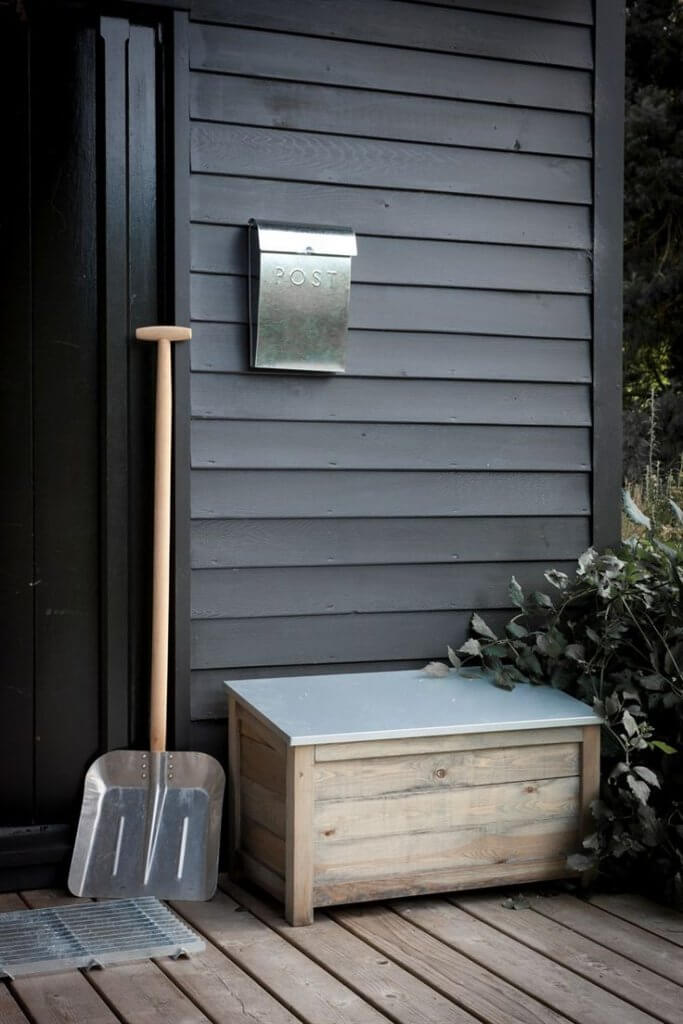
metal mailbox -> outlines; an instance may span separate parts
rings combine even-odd
[[[251,366],[258,369],[299,371],[322,373],[343,373],[345,369],[345,345],[348,319],[351,273],[351,258],[357,251],[355,234],[352,230],[338,227],[300,225],[277,222],[258,222],[251,219],[249,234],[250,273],[249,277]]]

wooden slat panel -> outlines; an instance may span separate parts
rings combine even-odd
[[[539,292],[590,293],[592,270],[588,254],[580,251],[455,242],[387,239],[373,236],[358,237],[358,255],[352,259],[352,275],[354,283],[380,283],[468,288],[495,288]],[[248,266],[246,228],[194,224],[191,231],[192,271],[217,273],[244,274]]]
[[[380,952],[413,971],[438,990],[453,998],[487,1024],[564,1024],[568,1020],[554,1011],[450,948],[445,946],[414,925],[383,907],[362,908],[354,907],[333,911],[331,916],[354,934],[370,943]]]
[[[587,71],[521,63],[506,58],[505,63],[464,56],[373,45],[369,42],[360,43],[230,27],[196,24],[191,25],[191,67],[198,69],[355,87],[389,90],[394,92],[574,111],[590,112],[592,108],[591,75]],[[547,17],[554,9],[541,0]]]
[[[254,0],[246,7],[238,0],[194,0],[193,12],[194,19],[346,39],[367,40],[388,45],[404,45],[412,48],[509,58],[512,53],[516,59],[537,63],[586,68],[592,67],[591,31],[586,27],[519,20],[459,9],[455,10],[386,0],[376,0],[371,5],[364,0],[330,0],[322,6],[315,0],[301,0],[296,4],[283,5],[276,0]]]
[[[590,0],[554,0],[550,6],[546,0],[477,0],[477,10],[496,12],[508,15],[517,15],[589,25],[593,23],[592,5]],[[442,6],[457,7],[462,6],[462,0],[439,0]],[[417,3],[432,4],[435,0],[412,0]]]
[[[574,744],[582,741],[584,731],[579,727],[558,727],[550,729],[521,730],[429,737],[418,737],[406,739],[379,740],[351,743],[321,744],[316,747],[316,762],[323,762],[357,760],[361,758],[380,758],[464,751],[506,748],[521,746],[525,747],[543,744]]]
[[[456,562],[531,560],[550,561],[576,558],[589,544],[588,522],[580,517],[544,519],[532,516],[503,518],[360,519],[198,520],[192,523],[192,564],[194,568],[212,568],[250,566],[400,564]]]
[[[284,797],[285,789],[285,759],[284,754],[274,750],[263,743],[245,736],[240,736],[240,773],[244,778],[270,790],[280,797]],[[225,701],[225,690],[223,692]]]
[[[564,337],[578,339],[591,338],[590,301],[588,296],[524,292],[359,284],[352,285],[349,326],[368,330],[400,330],[421,331],[427,323],[436,331],[451,331],[455,326],[460,332],[535,337]],[[247,318],[246,278],[230,275],[210,275],[194,273],[191,285],[193,319],[244,323]]]
[[[241,795],[241,810],[246,817],[258,824],[266,828],[280,838],[285,840],[285,801],[270,789],[243,776],[240,781]]]
[[[481,922],[444,900],[411,900],[393,905],[396,912],[486,968],[491,969],[500,977],[581,1024],[603,1024],[607,1021],[618,1021],[622,1024],[652,1024],[653,1018],[567,969],[547,959],[521,943],[501,934],[497,929]]]
[[[193,468],[310,469],[439,469],[537,470],[580,471],[589,469],[591,454],[589,428],[541,427],[457,426],[389,425],[369,423],[317,423],[223,420],[195,420],[192,425],[192,464]]]
[[[566,196],[558,203],[550,203],[447,194],[421,193],[393,190],[384,181],[372,188],[346,187],[342,185],[194,174],[191,179],[192,216],[194,221],[244,225],[251,218],[361,226],[367,234],[377,235],[589,249],[592,243],[591,212],[585,205],[569,204]]]
[[[477,750],[444,752],[418,755],[411,754],[382,758],[366,758],[355,761],[318,762],[315,773],[317,800],[349,799],[354,797],[373,798],[409,792],[449,790],[508,782],[578,775],[579,771],[579,743],[543,744],[505,748],[497,736],[488,740],[495,746]]]
[[[589,478],[587,474],[442,472],[383,471],[380,481],[372,471],[305,471],[193,470],[192,475],[192,516],[199,519],[225,518],[352,517],[455,516],[497,515],[508,516],[533,515],[587,515],[589,510]]]
[[[211,902],[176,902],[172,905],[192,925],[209,936],[214,944],[253,977],[257,977],[264,987],[301,1020],[318,1024],[385,1024],[386,1019],[347,987],[247,911],[237,912],[239,905],[219,891]]]
[[[316,802],[314,818],[314,832],[316,843],[325,842],[332,844],[350,840],[420,833],[433,829],[454,830],[492,825],[499,829],[508,824],[512,826],[553,820],[565,822],[572,815],[578,824],[579,777],[564,778],[484,786],[452,791],[446,804],[440,793],[425,792],[397,796],[389,800],[382,798]]]
[[[347,333],[346,354],[346,377],[369,376],[414,378],[535,381],[573,383],[588,383],[591,377],[590,344],[587,340],[574,341],[543,338],[521,338],[411,332],[373,332],[352,330]],[[249,366],[247,329],[244,325],[199,323],[194,326],[191,347],[193,372],[247,372]]]
[[[399,142],[194,121],[191,131],[191,169],[196,172],[226,174],[402,189],[588,204],[591,200],[591,161],[575,158],[498,152],[416,143]]]
[[[9,989],[4,985],[0,987],[0,1020],[1,1024],[28,1024],[28,1019],[24,1014],[10,993]]]
[[[525,589],[537,589],[544,584],[542,563],[473,563],[457,565],[410,565],[256,568],[194,570],[191,576],[192,619],[215,619],[294,615],[323,615],[353,612],[399,612],[439,609],[500,608],[507,604],[510,577],[514,575]],[[569,574],[574,570],[575,563],[554,563],[556,568]]]
[[[396,423],[496,424],[556,426],[590,426],[590,390],[587,386],[538,383],[441,381],[417,381],[307,377],[297,376],[214,374],[192,375],[192,414],[197,418],[247,420],[273,420]]]
[[[679,946],[683,946],[683,913],[672,908],[656,904],[638,895],[600,894],[592,897],[592,901],[595,905],[619,918],[634,924]]]
[[[455,902],[463,910],[542,954],[547,958],[569,969],[668,1024],[679,1024],[683,1016],[683,993],[678,985],[642,967],[635,966],[629,959],[553,921],[542,919],[531,909],[523,909],[512,915],[502,907],[500,899],[479,895],[457,897]]]
[[[458,643],[465,639],[470,615],[462,612],[415,612],[417,613],[360,614],[229,620],[196,620],[192,629],[192,667],[198,669],[293,664],[316,664],[355,661],[373,661],[425,659],[440,655],[448,641]],[[487,614],[487,619],[495,629],[509,619],[509,610]]]
[[[248,854],[264,864],[272,870],[284,877],[285,869],[285,845],[284,840],[262,825],[243,815],[241,821],[241,842],[242,846]]]
[[[272,80],[210,74],[191,76],[191,116],[200,120],[238,123],[267,127],[459,146],[566,156],[590,157],[592,150],[591,120],[588,115],[405,95]]]

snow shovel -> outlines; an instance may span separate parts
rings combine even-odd
[[[154,326],[136,330],[138,340],[158,342],[155,441],[154,554],[150,724],[150,751],[118,750],[100,756],[87,771],[82,807],[68,879],[69,889],[74,895],[105,898],[154,896],[161,899],[207,900],[216,889],[222,804],[225,781],[224,773],[217,760],[203,753],[166,751],[169,601],[172,394],[171,383],[171,342],[190,339],[189,328]]]

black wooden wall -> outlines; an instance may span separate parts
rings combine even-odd
[[[192,717],[196,721],[225,716],[225,678],[422,663],[462,638],[473,607],[496,622],[506,617],[508,577],[538,584],[549,565],[566,568],[591,539],[593,76],[594,47],[591,0],[482,0],[470,5],[393,0],[193,0],[189,30],[191,183],[191,399]],[[347,375],[342,378],[261,375],[247,370],[245,225],[250,217],[352,226],[358,234],[358,257],[354,259]]]

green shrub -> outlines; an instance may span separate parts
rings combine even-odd
[[[513,576],[509,589],[510,599],[518,610],[499,638],[476,613],[472,618],[472,635],[456,653],[449,647],[449,659],[456,668],[475,662],[490,671],[497,686],[512,688],[518,680],[551,684],[589,703],[604,718],[601,797],[592,807],[597,830],[584,841],[585,853],[572,855],[569,863],[578,870],[597,867],[603,880],[644,891],[683,906],[683,511],[671,501],[675,527],[664,544],[651,522],[624,493],[625,511],[640,530],[615,554],[588,550],[580,557],[575,578],[553,570],[544,574],[554,593],[524,593]]]

